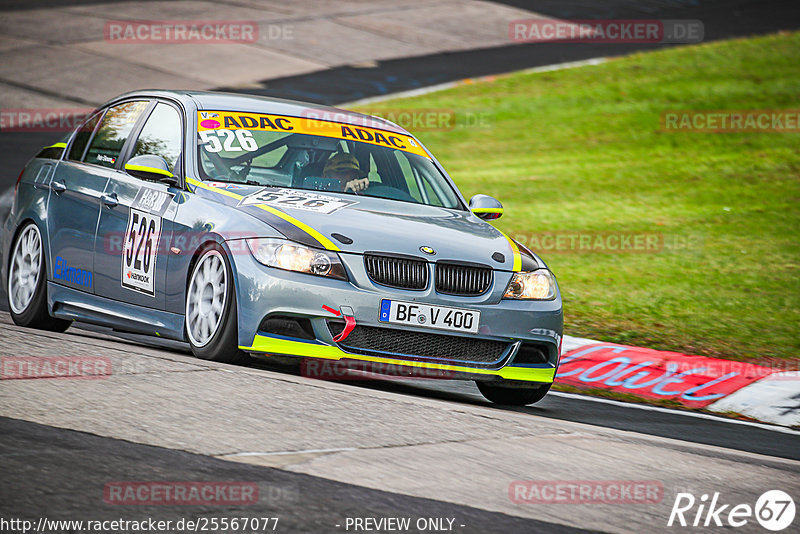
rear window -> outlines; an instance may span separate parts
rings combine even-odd
[[[110,108],[103,118],[102,122],[91,143],[84,159],[85,162],[113,168],[124,144],[141,114],[148,105],[148,101],[131,101]]]
[[[88,142],[97,125],[99,120],[102,115],[102,110],[88,119],[78,130],[76,134],[67,158],[74,161],[81,161]]]

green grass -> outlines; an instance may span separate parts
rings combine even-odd
[[[800,32],[777,35],[637,54],[593,66],[545,73],[515,74],[417,97],[370,105],[368,112],[416,109],[453,109],[459,117],[478,112],[490,121],[488,127],[419,132],[419,136],[448,170],[466,196],[484,192],[500,199],[507,210],[496,226],[523,242],[532,234],[549,231],[662,233],[668,246],[657,253],[542,253],[558,278],[563,296],[566,333],[610,341],[733,359],[797,358],[800,345],[800,285],[797,278],[800,259],[800,133],[730,133],[664,132],[659,119],[665,110],[800,109]],[[691,238],[690,247],[668,245]]]

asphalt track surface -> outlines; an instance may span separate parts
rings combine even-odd
[[[1,356],[88,356],[109,358],[112,375],[100,380],[0,380],[0,459],[3,475],[0,490],[0,517],[96,520],[127,518],[278,517],[282,532],[342,532],[347,517],[454,518],[458,532],[496,532],[663,531],[676,491],[720,492],[732,502],[752,502],[767,489],[780,489],[796,495],[800,488],[800,434],[751,426],[720,418],[703,421],[682,413],[667,414],[579,398],[550,395],[535,407],[501,408],[484,401],[470,382],[355,380],[344,382],[313,380],[266,361],[254,359],[240,367],[194,360],[184,344],[116,333],[104,328],[73,327],[64,334],[38,332],[14,326],[7,314],[0,314]],[[661,503],[642,505],[522,505],[509,502],[508,486],[515,480],[657,480],[665,486]],[[103,497],[104,485],[120,481],[235,481],[257,484],[261,498],[253,505],[133,506],[105,503]]]
[[[463,532],[520,532],[533,530],[558,533],[579,533],[585,530],[542,521],[530,520],[429,499],[415,498],[276,469],[220,460],[205,456],[118,440],[0,417],[0,451],[4,472],[0,515],[36,521],[41,517],[87,520],[141,519],[147,517],[176,521],[186,517],[226,517],[277,518],[278,532],[339,532],[347,517],[409,517],[416,521],[420,516],[456,518]],[[185,507],[162,505],[138,506],[134,513],[98,499],[98,495],[109,481],[131,480],[204,481],[244,481],[257,484],[261,498],[257,504],[239,506],[193,505],[189,516]],[[52,498],[55,494],[61,496],[55,506]]]
[[[774,425],[749,425],[727,418],[710,414],[708,418],[697,419],[693,412],[681,410],[655,411],[648,405],[631,405],[627,403],[608,403],[590,396],[553,392],[535,405],[523,407],[498,406],[489,404],[472,381],[419,380],[388,377],[370,380],[355,376],[353,380],[342,379],[341,383],[354,387],[380,390],[399,394],[479,406],[491,405],[493,409],[513,411],[546,418],[583,423],[656,436],[800,461],[800,432],[790,433],[779,432]],[[188,356],[192,354],[186,343],[158,339],[143,335],[115,332],[107,328],[81,324],[78,330],[112,336],[120,340]],[[297,376],[302,375],[296,368],[253,357],[240,367],[274,371],[283,374]],[[747,439],[741,439],[746,433]]]
[[[529,68],[657,49],[672,45],[653,44],[575,43],[535,43],[447,53],[385,61],[367,67],[349,66],[325,70],[310,74],[262,81],[263,90],[249,88],[242,92],[329,104],[334,104],[431,86],[456,80],[509,72]],[[546,0],[503,0],[498,3],[526,9],[548,16],[565,19],[691,19],[703,21],[705,42],[773,32],[782,29],[800,28],[800,3],[790,0],[617,0],[598,2]]]
[[[507,408],[488,405],[470,382],[353,381],[342,383],[314,382],[280,367],[256,360],[241,366],[206,365],[189,357],[185,346],[92,328],[73,328],[61,335],[19,329],[2,313],[0,356],[110,355],[126,372],[103,381],[0,380],[0,517],[82,519],[278,516],[281,532],[341,532],[346,517],[454,517],[459,532],[498,532],[663,531],[676,490],[728,492],[731,502],[752,502],[766,489],[780,489],[800,496],[800,436],[743,424],[721,418],[707,419],[598,402],[576,396],[549,396],[533,407]],[[383,62],[373,69],[348,67],[304,77],[265,81],[262,94],[336,103],[475,76],[591,57],[629,53],[631,48],[535,45],[520,46]],[[503,493],[511,479],[626,479],[663,480],[665,500],[657,505],[555,505],[536,507],[511,504]],[[117,480],[233,480],[257,482],[262,497],[252,506],[126,507],[103,503],[103,485]],[[720,2],[703,3],[706,15],[687,15],[691,2],[661,2],[665,9],[650,16],[705,19],[707,40],[800,27],[797,2],[739,2],[729,10]],[[11,185],[21,164],[40,147],[53,140],[46,134],[0,135],[1,188]],[[594,7],[573,14],[563,11],[578,3],[543,2],[535,9],[555,16],[633,18],[642,14],[623,1],[617,11]],[[314,419],[319,425],[309,427],[304,419]],[[740,531],[763,531],[750,525]]]

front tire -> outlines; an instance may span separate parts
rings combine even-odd
[[[486,382],[476,381],[476,384],[482,395],[488,400],[496,404],[516,406],[521,406],[533,404],[544,398],[551,388],[551,384],[542,384],[537,387],[526,388],[515,388],[496,386]]]
[[[7,301],[11,317],[16,325],[63,333],[70,325],[71,321],[54,318],[49,315],[47,304],[47,286],[46,265],[41,234],[36,224],[29,222],[20,231],[12,249],[8,270]]]
[[[225,363],[236,363],[246,360],[246,356],[238,347],[238,333],[235,289],[231,267],[223,250],[218,245],[213,245],[203,250],[193,267],[187,288],[185,313],[186,333],[193,354],[201,359]]]

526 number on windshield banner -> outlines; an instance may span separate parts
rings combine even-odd
[[[125,246],[122,259],[122,287],[155,296],[154,283],[154,274],[162,223],[162,218],[136,209],[131,208],[125,236]]]

